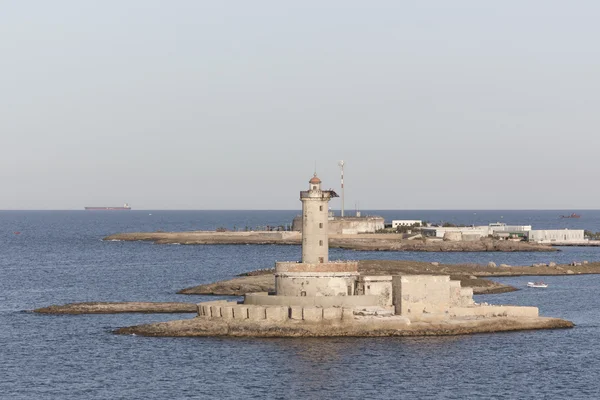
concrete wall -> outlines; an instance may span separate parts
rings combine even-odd
[[[277,295],[286,296],[299,296],[303,297],[320,296],[352,296],[355,292],[355,283],[359,273],[345,272],[322,272],[311,273],[307,272],[283,272],[275,274],[275,287]]]
[[[285,239],[298,237],[296,232],[276,231],[270,232],[272,231],[256,231],[254,232],[247,232],[250,234],[247,236],[257,236],[263,238],[263,237],[267,239]],[[236,234],[240,233],[241,232],[236,232]]]
[[[344,234],[344,230],[346,230],[346,234],[359,233],[373,233],[380,229],[384,228],[385,221],[383,217],[376,216],[354,217],[341,217],[338,216],[328,219],[328,234]],[[303,231],[302,224],[302,216],[293,218],[292,226],[292,230],[301,232]]]
[[[392,282],[393,296],[393,302],[396,314],[409,317],[417,317],[424,313],[429,314],[442,314],[447,312],[450,307],[450,296],[451,288],[449,276],[427,275],[403,275],[401,276],[393,276]]]
[[[198,304],[198,309],[203,310],[207,309],[212,311],[209,313],[199,313],[197,317],[210,319],[233,320],[252,322],[284,322],[290,319],[321,323],[325,321],[341,321],[345,319],[353,319],[353,309],[340,307],[326,307],[309,305],[303,306],[257,305],[241,305],[230,302],[223,301],[221,302],[207,302]],[[267,297],[265,296],[255,296],[258,297]]]
[[[460,281],[450,280],[450,307],[462,307],[469,306],[474,304],[473,297],[473,288],[462,288]]]
[[[277,295],[275,296],[259,296],[252,294],[246,294],[244,300],[244,304],[270,306],[294,306],[307,307],[311,306],[330,307],[346,307],[350,308],[357,307],[367,307],[378,306],[381,300],[381,296],[375,295],[351,296],[342,296],[328,297],[324,296],[312,297],[284,296]]]
[[[357,289],[356,291],[358,295],[373,295],[379,297],[379,305],[382,307],[389,307],[393,305],[392,292],[392,276],[360,276],[357,283]]]
[[[358,262],[354,261],[331,262],[322,264],[320,263],[313,264],[309,263],[301,263],[285,261],[283,262],[276,262],[275,269],[275,273],[296,272],[308,272],[312,273],[319,272],[358,272]]]
[[[547,242],[547,243],[556,242],[585,242],[584,234],[584,230],[572,230],[564,229],[562,230],[532,230],[528,232],[529,241],[542,242],[542,243]]]
[[[451,280],[449,285],[450,289],[450,306],[452,307],[461,306],[461,285],[460,281],[457,281]]]
[[[329,233],[334,234],[343,234],[343,230],[354,231],[357,233],[373,233],[380,229],[384,229],[385,222],[384,218],[375,216],[366,216],[364,217],[335,217],[329,220]]]

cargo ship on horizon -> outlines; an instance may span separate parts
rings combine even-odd
[[[131,208],[128,203],[126,203],[121,207],[84,207],[85,210],[131,210]]]

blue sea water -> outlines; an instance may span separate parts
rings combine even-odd
[[[189,315],[155,315],[133,314],[64,316],[38,315],[27,311],[48,305],[87,301],[202,301],[209,297],[175,295],[179,289],[231,277],[239,273],[272,266],[276,260],[294,260],[300,258],[300,246],[211,246],[156,245],[144,242],[105,242],[100,239],[114,232],[161,231],[288,225],[297,211],[154,211],[113,212],[59,211],[0,211],[0,399],[133,399],[236,398],[385,399],[545,398],[600,399],[600,346],[600,275],[543,277],[551,285],[545,290],[524,288],[530,277],[511,277],[498,280],[524,289],[507,294],[478,296],[476,300],[492,303],[539,306],[542,315],[566,318],[577,323],[575,329],[425,338],[234,339],[230,338],[152,338],[113,335],[110,331],[121,326],[193,317]],[[567,228],[600,231],[600,211],[580,210],[581,219],[559,219],[575,210],[541,211],[477,211],[368,211],[392,219],[418,219],[473,224],[501,221],[511,224],[530,224],[537,228]],[[563,248],[557,253],[451,253],[365,252],[331,249],[332,259],[409,259],[450,263],[467,262],[527,265],[536,262],[600,261],[600,248]]]

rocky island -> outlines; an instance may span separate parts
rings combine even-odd
[[[511,330],[565,328],[573,327],[572,323],[561,319],[540,317],[537,307],[478,304],[473,300],[473,287],[463,287],[460,279],[453,279],[449,267],[425,268],[425,274],[415,274],[415,266],[368,263],[359,268],[359,261],[328,260],[328,201],[337,195],[333,190],[321,190],[321,181],[316,175],[310,179],[308,190],[299,192],[302,203],[302,262],[277,262],[272,276],[265,274],[268,280],[274,281],[274,291],[245,293],[243,302],[220,300],[198,303],[197,318],[136,326],[118,329],[114,333],[154,336],[242,336],[265,337],[332,336],[385,336],[450,335]],[[251,274],[250,279],[260,278],[262,274]],[[194,293],[193,288],[179,293]],[[470,274],[468,279],[478,279]],[[441,267],[432,263],[430,267]],[[370,274],[375,270],[381,274]]]
[[[328,236],[328,247],[367,251],[408,251],[441,252],[544,252],[558,251],[550,245],[521,241],[500,240],[489,238],[485,238],[478,240],[446,241],[438,239],[428,238],[412,240],[403,239],[401,234],[337,234]],[[149,241],[160,244],[205,245],[209,244],[232,245],[248,244],[263,245],[271,244],[284,245],[300,245],[302,241],[302,233],[290,231],[274,232],[269,231],[261,232],[225,232],[203,231],[189,231],[187,232],[146,232],[118,233],[105,237],[104,241]]]
[[[541,317],[537,307],[479,304],[474,301],[473,295],[479,293],[497,293],[515,289],[480,277],[491,276],[596,273],[600,266],[596,264],[576,263],[568,268],[555,265],[527,267],[459,265],[405,261],[330,261],[328,255],[329,245],[365,250],[402,250],[415,245],[423,251],[520,251],[527,247],[548,252],[551,247],[506,240],[496,241],[489,239],[459,242],[418,240],[409,244],[390,235],[345,236],[328,238],[328,201],[337,195],[333,190],[321,190],[321,181],[316,175],[310,179],[308,190],[299,192],[302,203],[302,236],[290,232],[208,233],[204,232],[119,234],[110,236],[104,240],[150,240],[156,243],[205,244],[301,244],[302,257],[300,262],[292,261],[277,262],[274,269],[258,271],[230,280],[181,290],[179,294],[214,294],[244,296],[243,301],[216,300],[199,303],[84,303],[45,307],[34,311],[39,313],[66,314],[126,312],[169,312],[196,313],[192,319],[140,325],[117,329],[114,333],[153,336],[248,336],[257,337],[450,335],[532,329],[571,328],[573,323],[561,319]]]

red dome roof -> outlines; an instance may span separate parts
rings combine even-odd
[[[321,181],[316,175],[316,173],[313,177],[313,178],[310,179],[309,183],[312,184],[320,184],[321,182]]]

